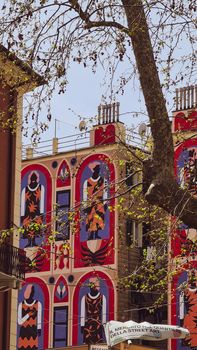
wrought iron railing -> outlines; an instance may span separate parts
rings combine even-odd
[[[18,279],[24,280],[25,278],[25,274],[24,269],[26,257],[26,253],[24,250],[20,249],[8,244],[4,243],[0,245],[0,272],[2,272],[8,275],[16,277]]]

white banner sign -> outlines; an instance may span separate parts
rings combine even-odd
[[[189,331],[184,328],[176,326],[166,325],[152,324],[147,322],[137,323],[133,321],[122,322],[114,321],[109,321],[105,326],[105,333],[108,346],[113,346],[117,344],[131,339],[157,340],[161,340],[171,338],[177,339],[184,338],[189,335]]]
[[[110,348],[106,345],[94,344],[96,345],[90,345],[90,350],[107,350]]]

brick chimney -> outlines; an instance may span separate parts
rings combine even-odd
[[[175,97],[176,103],[176,111],[183,110],[192,109],[197,107],[197,85],[193,85],[195,86],[189,86],[177,89],[176,90],[176,99]]]
[[[120,104],[118,101],[117,103],[107,104],[98,106],[98,109],[97,124],[93,126],[93,128],[90,133],[90,146],[103,145],[112,144],[120,142],[125,142],[125,127],[123,123],[119,121],[119,116]]]

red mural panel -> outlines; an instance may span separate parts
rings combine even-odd
[[[112,124],[106,126],[101,126],[96,129],[95,132],[95,145],[111,144],[115,143],[115,126]]]
[[[114,319],[114,287],[112,282],[109,276],[102,272],[98,271],[94,271],[86,274],[78,281],[75,290],[73,300],[73,337],[72,344],[77,345],[84,344],[82,343],[91,344],[100,343],[105,341],[105,337],[104,333],[103,324],[113,319]]]
[[[60,166],[58,171],[56,185],[57,188],[66,186],[70,186],[70,170],[68,165],[66,161],[64,159]]]
[[[114,242],[115,220],[115,214],[113,209],[115,204],[114,194],[115,192],[115,171],[114,166],[110,160],[106,155],[98,154],[86,158],[79,169],[76,178],[76,207],[78,206],[76,217],[75,237],[74,241],[74,250],[75,256],[74,267],[81,267],[108,264],[114,264]]]
[[[187,228],[183,225],[179,227],[181,228],[174,229],[173,233],[172,231],[171,242],[171,253],[172,258],[177,257],[175,256],[180,256],[184,257],[185,256],[189,253],[191,253],[192,249],[193,242],[192,237],[194,236],[195,240],[196,238],[196,230],[191,228]]]
[[[69,261],[70,257],[69,255],[70,251],[70,247],[68,244],[62,243],[56,243],[55,246],[55,262],[54,266],[55,270],[60,269],[58,270],[68,269],[69,267]]]
[[[191,111],[188,116],[185,112],[181,112],[177,113],[174,119],[174,132],[177,131],[188,131],[192,130],[197,129],[197,111]]]
[[[54,303],[57,303],[68,302],[68,288],[66,279],[62,276],[60,276],[56,283],[54,293]]]

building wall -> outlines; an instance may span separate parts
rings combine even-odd
[[[29,260],[26,269],[26,281],[19,295],[18,302],[19,308],[18,317],[17,336],[18,350],[22,344],[21,335],[28,323],[23,325],[20,316],[20,310],[24,307],[27,291],[31,290],[31,302],[35,302],[38,313],[35,322],[37,329],[35,339],[39,350],[43,348],[65,348],[66,344],[70,346],[75,346],[85,343],[95,343],[105,341],[101,325],[110,319],[143,321],[147,319],[144,312],[142,316],[138,309],[142,302],[143,295],[134,296],[132,291],[119,283],[140,264],[142,256],[142,224],[138,222],[137,217],[141,212],[142,200],[140,195],[132,210],[136,214],[133,219],[135,228],[135,232],[131,230],[133,243],[127,244],[126,220],[128,216],[119,204],[118,193],[123,192],[127,193],[131,184],[124,180],[128,174],[127,164],[129,160],[132,169],[139,166],[136,161],[131,160],[131,155],[117,141],[115,135],[122,136],[123,125],[117,121],[117,128],[113,122],[109,129],[107,124],[94,127],[90,134],[90,147],[65,153],[58,153],[56,148],[53,156],[48,156],[29,159],[23,162],[22,173],[21,200],[21,225],[24,230],[20,237],[20,247],[25,249]],[[34,226],[30,232],[25,231],[25,227],[33,221],[45,225],[41,231]],[[125,208],[131,206],[133,196],[129,194],[124,198]],[[144,310],[151,301],[145,295],[144,302]],[[136,174],[133,182],[142,182]],[[166,349],[165,344],[157,344],[160,348]],[[28,339],[23,340],[27,348]],[[105,142],[108,136],[110,143]],[[90,316],[95,312],[93,320]],[[61,219],[58,225],[58,215]],[[61,225],[68,222],[70,225]],[[98,321],[95,326],[95,317]],[[96,194],[90,191],[94,189]]]
[[[20,128],[14,133],[12,133],[10,128],[5,127],[0,129],[0,178],[1,179],[0,186],[1,199],[0,204],[1,215],[0,218],[0,230],[10,228],[13,224],[19,225],[20,187],[21,159],[21,135]],[[9,290],[9,291],[0,293],[0,350],[11,349],[9,350],[16,349],[16,326],[15,328],[17,317],[17,292]],[[17,110],[17,115],[19,122],[21,119],[21,105],[22,97],[14,91],[2,80],[0,83],[0,111],[2,120],[5,121],[11,117],[14,109]],[[9,238],[9,242],[17,247],[18,245],[18,240],[15,234]],[[10,319],[10,315],[12,315],[11,322]]]
[[[183,268],[176,276],[171,287],[171,307],[169,310],[171,323],[179,325],[189,329],[191,335],[185,340],[172,341],[171,348],[173,350],[183,350],[196,349],[197,347],[196,319],[197,315],[196,299],[197,287],[197,259],[196,250],[191,250],[192,244],[197,240],[197,231],[191,227],[181,224],[173,232],[171,243],[171,251],[173,259],[179,257],[179,261],[183,264]],[[175,140],[175,175],[181,187],[186,188],[195,196],[197,195],[197,139],[196,135],[197,125],[197,109],[188,109],[186,110],[174,112],[173,129]]]
[[[10,157],[11,155],[11,135],[10,130],[4,129],[5,130],[0,129],[0,145],[1,149],[0,156],[0,165],[1,163],[0,172],[0,176],[1,180],[0,185],[1,197],[0,208],[1,212],[0,221],[0,225],[1,229],[7,228],[10,222],[9,211],[8,209],[9,205],[9,198],[8,193],[10,193],[11,179],[11,173],[12,165]],[[10,102],[10,89],[5,83],[1,81],[0,84],[0,110],[1,116],[4,121],[8,118],[9,114]]]

